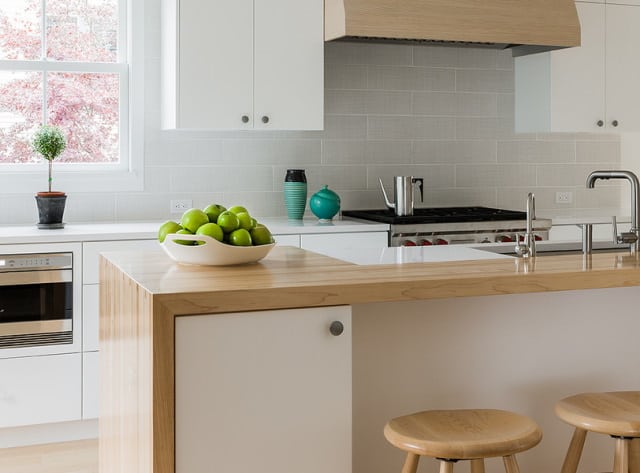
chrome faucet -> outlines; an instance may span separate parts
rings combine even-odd
[[[639,201],[640,184],[637,176],[632,171],[616,170],[597,170],[589,174],[586,183],[587,188],[594,188],[596,180],[601,179],[623,179],[629,181],[631,188],[631,227],[628,232],[624,232],[618,235],[616,230],[614,230],[614,243],[625,243],[630,245],[630,249],[632,253],[636,253],[640,247],[640,232],[638,228],[639,214],[638,216],[639,209],[638,205]],[[586,252],[591,250],[592,246],[592,233],[585,231],[585,236],[583,246]]]
[[[515,251],[518,256],[523,257],[535,257],[536,253],[535,236],[533,232],[533,222],[536,218],[535,213],[535,197],[533,193],[529,193],[527,197],[526,208],[526,232],[524,236],[524,241],[520,242],[519,235],[516,235],[516,242]]]

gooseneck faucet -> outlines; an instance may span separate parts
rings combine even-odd
[[[536,253],[535,236],[533,232],[533,222],[536,218],[535,213],[535,197],[533,193],[529,193],[527,197],[526,208],[526,231],[523,242],[519,242],[519,236],[516,236],[517,242],[516,241],[515,251],[518,256],[525,257],[535,257]]]
[[[625,232],[620,235],[615,234],[615,243],[628,243],[632,253],[636,253],[640,246],[640,232],[638,228],[638,221],[640,220],[638,203],[640,199],[640,184],[637,176],[632,171],[618,170],[597,170],[589,174],[586,183],[586,188],[595,188],[595,182],[599,179],[623,179],[629,181],[631,188],[631,227],[629,232]],[[592,236],[588,231],[588,241],[585,246],[591,249],[592,244],[591,240]]]

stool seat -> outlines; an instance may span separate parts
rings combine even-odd
[[[463,409],[461,410],[435,410],[425,411],[392,419],[385,426],[384,435],[391,444],[405,451],[420,455],[443,459],[460,460],[510,456],[529,449],[538,444],[543,436],[537,424],[528,417],[507,411],[490,409]]]
[[[580,393],[563,399],[557,402],[555,408],[556,415],[565,422],[575,427],[562,468],[560,473],[576,473],[588,432],[592,432],[609,435],[615,437],[615,448],[613,466],[613,473],[640,473],[640,391],[621,391],[613,392]]]
[[[571,396],[558,401],[555,407],[556,415],[567,423],[584,430],[622,437],[640,437],[640,391],[621,391],[615,392],[583,393]]]

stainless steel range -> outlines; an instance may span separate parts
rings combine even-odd
[[[451,244],[474,243],[515,242],[518,234],[522,238],[526,230],[526,212],[480,207],[444,207],[440,208],[414,208],[413,215],[397,216],[393,210],[344,210],[342,216],[390,224],[389,246],[444,245]],[[547,240],[552,221],[548,219],[535,219],[533,225],[536,240]]]

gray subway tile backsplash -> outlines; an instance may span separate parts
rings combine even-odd
[[[409,174],[425,178],[425,205],[484,205],[523,209],[526,193],[532,190],[538,195],[537,210],[540,215],[597,213],[619,205],[620,184],[599,183],[595,192],[584,189],[585,174],[598,167],[617,168],[621,162],[621,141],[619,135],[576,133],[517,134],[513,132],[514,86],[513,60],[510,51],[420,45],[334,42],[325,44],[325,131],[223,132],[168,132],[159,129],[159,61],[154,57],[146,58],[149,65],[145,90],[145,188],[143,192],[110,194],[74,206],[74,200],[82,201],[84,197],[69,195],[69,218],[89,221],[169,219],[169,199],[191,198],[196,206],[220,199],[225,205],[246,204],[257,217],[285,216],[281,185],[287,168],[306,168],[310,195],[326,184],[341,196],[343,208],[381,208],[383,204],[377,182],[381,176],[390,186],[393,175]],[[33,196],[8,196],[2,197],[0,223],[33,223]],[[555,204],[555,191],[574,191],[573,204]]]

